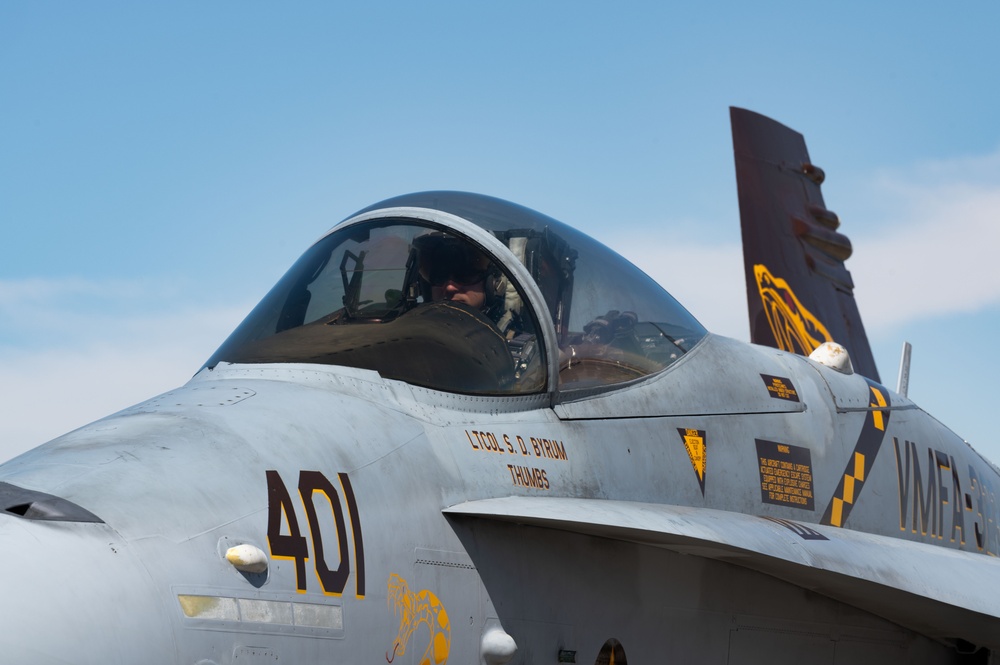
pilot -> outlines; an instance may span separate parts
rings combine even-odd
[[[435,302],[448,301],[462,303],[483,313],[496,327],[505,340],[512,358],[515,378],[521,385],[530,386],[544,382],[544,374],[537,351],[533,327],[526,326],[520,311],[522,303],[519,295],[497,264],[481,250],[466,240],[438,233],[432,233],[414,239],[414,246],[418,253],[418,273],[422,282],[425,301]]]
[[[421,279],[429,288],[429,301],[448,301],[462,303],[482,312],[496,324],[503,315],[506,281],[499,270],[486,254],[465,240],[440,234],[429,234],[413,241],[419,252],[418,271]]]

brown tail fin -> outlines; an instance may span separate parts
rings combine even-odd
[[[848,348],[855,371],[878,382],[879,376],[853,294],[854,283],[844,263],[853,251],[849,239],[837,231],[840,219],[825,207],[820,188],[825,173],[811,163],[802,135],[764,116],[742,109],[730,108],[738,187],[751,338],[752,342],[806,355],[824,341],[834,341]]]

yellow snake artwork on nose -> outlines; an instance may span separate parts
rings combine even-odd
[[[400,619],[399,629],[395,639],[391,656],[387,651],[386,660],[391,664],[396,657],[405,654],[408,642],[421,625],[426,626],[429,632],[429,642],[418,665],[444,665],[448,659],[451,639],[449,618],[444,607],[436,596],[430,590],[423,590],[418,593],[411,592],[405,579],[395,573],[388,578],[388,605]]]

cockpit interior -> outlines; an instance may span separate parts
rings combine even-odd
[[[376,370],[382,377],[442,391],[474,395],[522,395],[557,391],[564,395],[587,393],[643,378],[666,369],[707,334],[704,328],[662,287],[618,254],[573,228],[527,208],[492,197],[459,192],[427,192],[392,198],[356,213],[312,245],[206,363],[320,363]]]

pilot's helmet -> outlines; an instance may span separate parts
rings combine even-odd
[[[491,261],[483,252],[463,239],[434,232],[417,238],[412,242],[418,253],[418,271],[421,278],[431,286],[441,286],[450,281],[465,285],[470,285],[484,282],[490,269]]]
[[[443,286],[450,281],[463,285],[483,284],[485,295],[484,309],[492,313],[498,306],[502,306],[506,284],[501,271],[491,259],[480,249],[467,240],[442,233],[431,233],[413,239],[413,246],[417,253],[418,274],[426,288]]]

